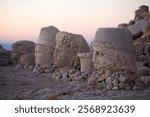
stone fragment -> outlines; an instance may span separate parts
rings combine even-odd
[[[143,87],[135,85],[135,87],[134,85],[132,89],[135,90],[142,90],[143,88]]]
[[[142,82],[146,85],[150,84],[150,76],[142,76],[141,79]]]
[[[97,83],[95,87],[95,90],[102,90],[103,88],[102,83]]]
[[[96,79],[94,78],[89,78],[87,84],[89,86],[95,86],[96,84]]]
[[[137,70],[137,75],[140,76],[149,76],[150,74],[150,68],[143,66],[142,67],[138,67]]]
[[[111,79],[110,77],[106,79],[106,89],[110,89],[109,90],[113,88],[112,81],[112,77]]]
[[[119,83],[117,79],[113,79],[112,83],[114,87],[118,87]]]
[[[119,83],[119,89],[124,89],[125,88],[125,84],[123,83]]]
[[[77,57],[78,53],[84,53],[89,52],[89,47],[83,36],[81,35],[74,34],[66,32],[59,32],[58,34],[57,32],[56,39],[56,46],[54,54],[54,65],[59,68],[64,69],[64,71],[69,71],[71,69],[75,68],[80,65],[79,62],[79,58]]]
[[[118,90],[120,88],[116,87],[113,87],[112,90]]]
[[[123,83],[128,81],[129,78],[125,76],[121,75],[118,80]]]

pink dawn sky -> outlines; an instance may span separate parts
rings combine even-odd
[[[97,28],[104,27],[116,27],[118,24],[128,22],[134,18],[134,13],[137,8],[142,5],[146,5],[150,6],[150,0],[0,0],[0,43],[13,42],[14,42],[18,40],[31,40],[35,42],[36,42],[37,38],[38,38],[41,27],[45,27],[51,25],[52,25],[58,28],[59,30],[73,33],[82,34],[89,43],[93,40]]]

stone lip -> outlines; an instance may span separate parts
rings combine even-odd
[[[133,45],[132,35],[130,33],[127,29],[115,28],[99,28],[96,33],[95,36],[93,43],[93,47],[96,48],[96,46],[100,45],[96,43],[104,44],[108,45],[111,48],[122,49],[131,53],[135,53],[135,49]]]

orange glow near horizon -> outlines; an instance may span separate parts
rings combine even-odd
[[[139,6],[144,4],[150,6],[150,4],[149,0],[135,0],[79,0],[12,0],[1,0],[0,3],[0,43],[5,41],[30,40],[37,42],[36,41],[39,35],[40,29],[47,26],[52,25],[58,28],[59,30],[73,33],[82,34],[87,40],[89,42],[93,39],[97,28],[104,27],[115,27],[119,24],[121,23],[128,22],[134,17],[134,12]]]

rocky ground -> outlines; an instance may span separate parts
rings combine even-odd
[[[36,73],[33,73],[31,69],[17,68],[14,66],[0,66],[0,99],[8,100],[12,99],[13,100],[25,100],[25,99],[29,100],[36,99],[34,100],[41,99],[51,99],[49,100],[56,99],[69,99],[67,100],[74,99],[82,99],[80,100],[87,99],[106,100],[110,99],[117,100],[122,100],[126,99],[129,100],[129,99],[133,100],[150,99],[150,87],[144,87],[144,89],[134,91],[132,90],[95,90],[84,88],[85,85],[84,82],[80,84],[76,83],[76,85],[59,80],[59,81],[52,78],[52,74],[50,73],[44,73],[40,74]]]

